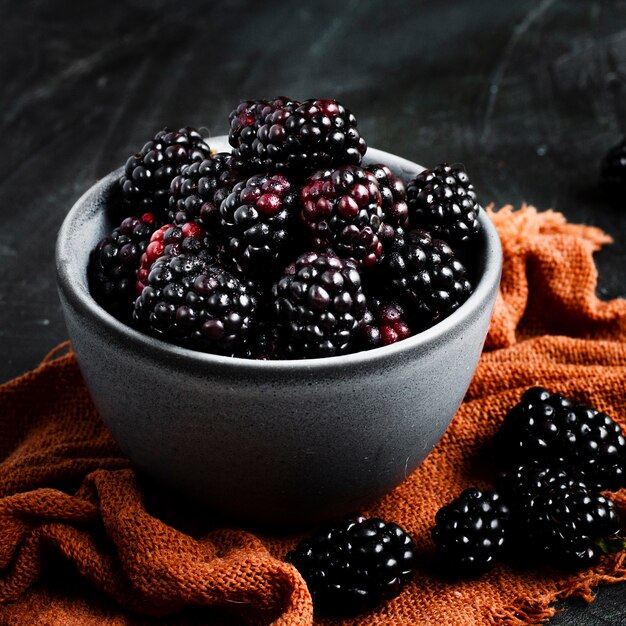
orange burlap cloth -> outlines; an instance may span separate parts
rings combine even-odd
[[[126,625],[149,624],[253,624],[304,625],[314,623],[310,596],[298,572],[281,560],[300,536],[221,527],[217,521],[204,519],[191,507],[168,499],[150,486],[142,485],[100,422],[82,382],[73,353],[49,355],[37,369],[0,387],[0,624]],[[554,602],[575,595],[591,601],[593,586],[626,579],[626,554],[605,556],[592,568],[574,574],[546,568],[522,571],[505,564],[476,581],[455,582],[443,579],[436,566],[430,532],[436,510],[470,484],[489,485],[480,454],[506,413],[527,386],[539,384],[592,404],[626,424],[626,300],[600,301],[595,295],[597,273],[591,254],[611,239],[596,228],[568,224],[561,214],[524,207],[517,211],[508,206],[492,214],[504,244],[504,275],[486,347],[466,399],[440,444],[405,482],[364,512],[401,524],[416,539],[419,566],[414,581],[388,605],[345,624],[459,625],[537,623],[552,616]],[[626,509],[626,494],[616,494],[619,508]]]

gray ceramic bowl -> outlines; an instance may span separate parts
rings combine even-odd
[[[393,345],[343,356],[311,360],[259,361],[218,356],[184,349],[147,336],[119,322],[95,303],[88,291],[86,272],[89,252],[110,229],[103,212],[121,171],[114,172],[97,183],[78,200],[64,221],[57,240],[58,285],[69,334],[86,383],[97,408],[119,445],[141,472],[216,511],[249,523],[312,523],[353,512],[397,486],[420,463],[440,439],[460,405],[478,361],[492,313],[501,271],[501,248],[496,229],[482,209],[480,215],[482,229],[473,268],[475,289],[469,299],[453,314],[429,330]],[[416,163],[370,148],[366,161],[386,163],[406,180],[422,169]],[[212,149],[229,150],[225,137],[215,138],[210,142]]]

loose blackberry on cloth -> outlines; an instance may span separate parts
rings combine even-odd
[[[485,350],[463,404],[439,445],[404,483],[362,513],[401,525],[415,541],[417,568],[414,578],[395,599],[365,614],[339,622],[315,617],[307,586],[295,568],[283,559],[309,529],[289,535],[223,527],[217,520],[201,518],[193,508],[169,501],[150,486],[143,485],[104,428],[89,398],[72,353],[51,355],[35,370],[0,387],[0,624],[253,624],[302,625],[315,623],[460,625],[538,623],[555,614],[554,602],[575,595],[591,601],[593,586],[626,580],[626,553],[606,555],[587,568],[574,572],[550,566],[525,570],[502,564],[475,580],[444,579],[436,562],[431,532],[437,510],[468,486],[487,486],[483,455],[507,412],[530,386],[540,386],[594,406],[626,426],[626,300],[600,301],[595,294],[597,272],[591,255],[611,239],[596,228],[567,223],[561,214],[525,206],[515,212],[510,206],[490,212],[502,239],[504,252],[503,280]],[[625,490],[611,495],[622,516],[626,511]]]

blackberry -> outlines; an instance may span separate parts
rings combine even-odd
[[[383,254],[379,266],[379,283],[389,292],[389,296],[398,299],[405,307],[407,315],[411,318],[413,331],[424,330],[448,316],[468,298],[472,289],[467,277],[466,268],[455,256],[451,248],[443,241],[433,238],[426,231],[415,229],[406,234],[399,230],[396,237]]]
[[[612,501],[588,488],[586,484],[570,476],[566,470],[534,464],[519,467],[505,475],[500,482],[500,488],[511,504],[512,518],[514,524],[515,543],[521,558],[539,557],[568,566],[585,566],[606,551],[604,547],[612,542],[622,544],[616,536],[620,528],[620,521]]]
[[[498,491],[505,495],[509,499],[521,498],[530,500],[546,489],[552,489],[565,491],[571,486],[579,483],[563,468],[557,468],[543,465],[535,460],[527,464],[518,466],[508,471],[500,473],[496,482]]]
[[[200,133],[190,126],[176,131],[166,127],[155,135],[154,139],[147,142],[139,152],[127,159],[124,171],[119,180],[124,200],[124,210],[138,212],[151,211],[160,218],[166,219],[169,202],[171,181],[181,172],[183,167],[193,162],[205,160],[210,154],[210,149]]]
[[[405,319],[404,309],[396,303],[375,304],[369,306],[359,326],[360,340],[361,349],[365,350],[391,344],[407,338],[412,334],[409,326]]]
[[[496,491],[484,491],[477,488],[470,488],[463,491],[460,496],[438,511],[435,518],[436,523],[432,531],[438,557],[442,560],[448,573],[457,577],[478,575],[491,569],[504,553],[510,538],[510,510]]]
[[[354,166],[344,166],[334,170],[320,170],[309,178],[301,193],[301,219],[309,233],[312,246],[316,251],[322,251],[332,248],[341,258],[352,258],[365,267],[370,267],[376,264],[383,250],[380,238],[383,232],[383,215],[382,198],[377,180],[373,174],[364,169]]]
[[[268,100],[245,100],[240,102],[236,108],[231,111],[228,118],[229,122],[229,143],[235,150],[238,156],[243,149],[242,157],[250,159],[252,155],[252,145],[258,125],[262,118],[263,112],[265,108],[271,106]]]
[[[599,490],[616,490],[626,485],[626,440],[619,424],[605,413],[540,387],[532,387],[524,393],[520,402],[508,412],[499,431],[494,439],[493,449],[500,468],[505,470],[516,465],[523,465],[535,461],[554,466],[563,466],[586,483],[591,488]]]
[[[279,169],[293,169],[297,171],[312,171],[316,169],[350,164],[359,165],[367,147],[357,128],[357,121],[354,115],[341,104],[333,100],[313,99],[304,102],[293,110],[292,115],[284,115],[285,108],[279,110],[266,117],[257,132],[258,151],[262,145],[267,156],[268,165]]]
[[[158,225],[152,214],[147,213],[140,217],[128,217],[94,248],[91,253],[88,268],[88,275],[90,291],[95,300],[111,313],[121,316],[130,315],[136,295],[135,284],[141,257],[147,247],[152,234]]]
[[[383,219],[384,224],[388,225],[395,228],[399,227],[406,230],[409,225],[409,215],[407,201],[407,192],[403,181],[393,173],[389,167],[383,164],[368,165],[365,169],[373,174],[378,183],[382,201]]]
[[[287,358],[309,358],[333,356],[347,353],[356,337],[366,306],[366,299],[361,287],[361,278],[353,261],[340,259],[330,254],[311,252],[300,256],[286,271],[284,276],[273,287],[273,309],[282,348]]]
[[[148,279],[152,266],[157,259],[163,256],[176,256],[182,253],[199,256],[209,265],[215,264],[219,255],[220,247],[215,238],[207,234],[204,228],[196,222],[188,222],[178,226],[171,224],[166,224],[154,232],[141,258],[139,269],[137,273],[137,281],[136,286],[138,295],[148,283]]]
[[[600,170],[600,181],[610,190],[622,194],[626,189],[626,137],[624,137],[620,143],[612,147],[603,158]]]
[[[411,228],[427,229],[435,237],[440,238],[453,245],[464,244],[474,239],[480,229],[478,218],[479,209],[473,184],[471,184],[463,166],[459,164],[453,165],[443,163],[431,169],[426,169],[413,178],[407,186],[407,198]]]
[[[241,282],[224,269],[209,265],[199,256],[181,254],[173,257],[164,256],[156,260],[149,274],[148,283],[135,303],[134,320],[138,325],[158,337],[189,348],[227,355],[236,355],[246,348],[246,342],[254,329],[257,305],[256,299]]]
[[[185,167],[180,175],[176,176],[172,181],[170,189],[171,195],[169,202],[169,216],[171,220],[178,224],[194,221],[198,221],[210,231],[218,230],[220,221],[219,208],[222,201],[230,192],[235,184],[245,177],[245,168],[242,162],[228,153],[217,153],[202,161],[196,161]]]
[[[295,549],[287,554],[286,560],[297,568],[306,582],[312,597],[316,613],[337,614],[357,614],[373,608],[380,603],[398,595],[403,587],[412,579],[416,560],[413,539],[395,523],[387,523],[377,518],[366,518],[360,515],[319,532],[308,539],[302,540]]]
[[[233,149],[233,155],[242,160],[255,171],[261,171],[265,169],[264,160],[259,157],[256,147],[256,134],[264,119],[279,108],[293,109],[301,103],[284,96],[269,100],[252,100],[242,101],[229,115],[229,142]]]
[[[274,271],[283,261],[293,242],[294,229],[297,222],[298,190],[284,175],[276,174],[272,176],[257,175],[236,184],[229,195],[222,202],[220,208],[221,226],[228,251],[246,274],[261,275]]]
[[[230,139],[235,155],[269,171],[289,171],[295,173],[307,173],[319,169],[351,164],[359,165],[367,147],[357,128],[357,121],[354,115],[341,104],[333,100],[321,99],[307,100],[301,103],[284,98],[264,104],[258,101],[243,103],[231,116],[231,132]]]

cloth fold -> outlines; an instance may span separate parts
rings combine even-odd
[[[299,573],[282,559],[308,529],[289,535],[224,527],[189,506],[162,498],[137,477],[98,417],[85,388],[72,350],[66,344],[49,355],[37,369],[0,386],[0,624],[129,625],[152,624],[267,624],[303,626],[314,622],[310,595]],[[430,533],[436,510],[469,485],[488,486],[483,453],[509,407],[516,403],[525,388],[537,384],[596,406],[626,426],[626,300],[602,301],[595,296],[597,272],[591,255],[611,239],[597,228],[569,224],[560,213],[508,206],[490,213],[502,239],[504,255],[502,283],[485,349],[463,404],[438,446],[406,481],[363,512],[400,524],[415,538],[419,566],[414,581],[396,598],[373,612],[347,620],[316,619],[315,623],[435,625],[521,624],[543,622],[555,613],[554,602],[575,595],[590,602],[594,585],[614,583],[626,578],[626,554],[605,555],[591,568],[573,573],[547,567],[523,571],[504,563],[476,581],[456,581],[444,578],[437,568]],[[626,492],[612,494],[621,513],[626,515]]]

